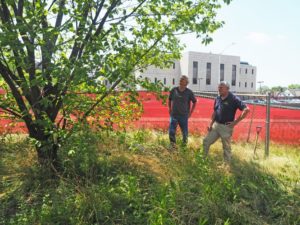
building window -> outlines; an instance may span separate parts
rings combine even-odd
[[[239,82],[239,87],[241,87],[241,82]]]
[[[220,81],[224,81],[224,73],[225,65],[224,64],[220,64]]]
[[[173,69],[175,69],[175,63],[173,63]]]
[[[211,63],[207,63],[206,70],[206,85],[210,85],[211,83]]]
[[[245,74],[247,74],[248,70],[246,68],[245,70]]]
[[[254,69],[252,69],[252,74],[254,74]]]
[[[251,88],[253,88],[254,84],[253,86],[253,82],[251,82]]]
[[[197,84],[198,74],[198,62],[197,61],[193,61],[193,84]]]
[[[232,80],[231,84],[232,86],[236,86],[236,67],[237,69],[236,65],[232,65]]]
[[[247,82],[245,82],[245,88],[247,88]]]
[[[157,83],[157,78],[155,76],[154,82]]]
[[[164,85],[166,85],[166,78],[164,78]]]
[[[175,78],[173,78],[173,82],[172,82],[174,86],[175,84]]]
[[[242,69],[240,67],[240,75],[242,73]]]

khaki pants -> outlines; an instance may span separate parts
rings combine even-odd
[[[213,123],[212,129],[203,140],[203,144],[204,156],[206,157],[208,154],[210,146],[217,141],[218,138],[221,138],[222,143],[223,147],[223,152],[224,160],[229,161],[231,160],[231,138],[233,130],[233,128],[228,126],[229,125],[220,124],[216,122]]]

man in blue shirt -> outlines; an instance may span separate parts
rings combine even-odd
[[[188,83],[188,77],[184,75],[180,78],[180,82],[179,86],[172,89],[169,96],[169,103],[168,105],[170,117],[169,138],[171,143],[171,147],[176,147],[176,140],[175,136],[178,123],[181,130],[183,138],[183,143],[186,144],[188,136],[188,119],[192,114],[195,108],[197,100],[196,99],[193,92],[187,87]],[[193,103],[191,108],[190,105],[191,101]]]
[[[221,138],[223,149],[224,160],[228,162],[231,160],[231,138],[234,126],[236,126],[240,121],[246,117],[249,112],[249,108],[236,96],[229,91],[230,87],[229,83],[225,81],[221,81],[218,87],[219,95],[215,100],[214,105],[214,111],[212,115],[210,124],[208,128],[208,135],[204,138],[203,143],[204,156],[206,157],[208,154],[210,146],[219,138]],[[237,109],[242,111],[241,115],[235,120],[235,116]]]

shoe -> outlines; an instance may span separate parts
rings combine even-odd
[[[176,144],[172,143],[171,143],[168,148],[168,150],[172,152],[172,151],[176,151],[177,149],[177,148]]]

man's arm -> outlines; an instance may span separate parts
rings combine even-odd
[[[171,115],[172,109],[172,101],[170,98],[168,101],[168,107],[169,115]]]
[[[196,103],[198,102],[194,102],[193,101],[192,106],[190,113],[189,112],[189,116],[190,118],[196,106]]]
[[[173,100],[172,102],[173,97],[173,93],[175,89],[174,87],[170,92],[169,94],[168,101],[168,107],[169,115],[171,116],[173,105]]]
[[[250,111],[250,110],[247,106],[242,112],[240,116],[235,120],[228,125],[233,127],[235,126],[241,121],[245,118]]]
[[[207,129],[209,130],[207,131],[211,131],[213,124],[215,121],[215,111],[214,111],[211,117],[211,121],[210,124]]]

